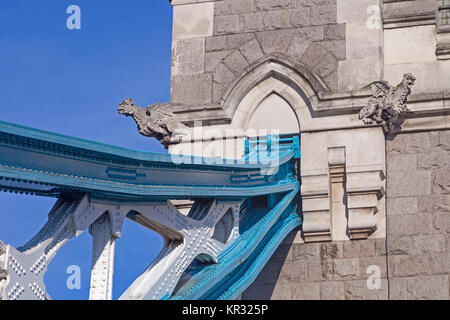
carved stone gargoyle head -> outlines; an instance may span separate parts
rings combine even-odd
[[[416,79],[417,78],[413,76],[412,73],[406,73],[408,74],[404,74],[403,83],[404,86],[409,88],[410,90],[415,83]]]
[[[127,116],[133,116],[136,111],[137,110],[133,100],[134,99],[128,98],[126,99],[119,104],[118,110],[119,114]]]
[[[371,84],[372,96],[367,102],[365,106],[359,111],[359,117],[367,126],[374,123],[378,124],[382,124],[387,134],[393,133],[399,129],[400,123],[404,120],[403,117],[407,110],[407,99],[411,91],[412,86],[415,84],[416,78],[410,73],[405,73],[402,80],[396,87],[392,86],[386,81],[376,81]]]

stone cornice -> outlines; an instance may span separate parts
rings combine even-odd
[[[383,11],[383,18],[384,28],[387,29],[407,27],[422,25],[426,25],[435,24],[436,20],[435,18],[436,12],[436,0],[423,0],[419,1],[403,0],[384,0]]]
[[[318,117],[331,117],[335,116],[356,114],[364,106],[371,94],[369,88],[365,88],[357,91],[336,93],[320,92],[317,95],[317,99],[316,104],[312,102],[314,111]],[[438,117],[443,117],[450,114],[450,92],[447,93],[441,92],[440,93],[418,94],[411,94],[408,99],[408,110],[406,114],[406,119],[429,118],[429,120],[423,129],[427,129],[427,125],[432,126],[436,125],[435,121],[442,121]],[[231,123],[232,116],[228,114],[221,103],[216,105],[193,106],[177,105],[174,111],[179,119],[187,125],[193,126],[193,119],[200,121],[206,126],[210,125]],[[439,124],[442,129],[446,128],[450,128],[450,123]],[[356,127],[353,125],[341,128],[343,129]],[[324,126],[323,130],[330,129]],[[364,127],[363,123],[358,127]],[[402,129],[405,131],[411,131],[407,129]],[[419,130],[418,128],[413,130]]]

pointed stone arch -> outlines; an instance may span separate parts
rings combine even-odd
[[[323,126],[324,121],[333,127],[337,127],[349,122],[349,115],[335,115],[331,118],[324,120],[324,111],[320,104],[331,91],[321,77],[314,72],[307,66],[284,55],[278,54],[273,54],[262,58],[250,66],[244,74],[233,82],[223,94],[219,101],[223,112],[230,121],[233,127],[248,129],[252,114],[259,105],[272,94],[282,99],[292,109],[293,113],[298,122],[299,130],[303,131],[314,130]],[[356,123],[358,117],[351,116]]]

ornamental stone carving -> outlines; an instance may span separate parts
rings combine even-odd
[[[180,141],[183,136],[187,134],[187,127],[175,118],[175,116],[169,107],[170,103],[157,103],[143,108],[135,105],[133,99],[129,98],[121,103],[118,108],[119,114],[132,117],[135,121],[137,125],[139,133],[144,136],[157,138],[167,149],[168,143]]]
[[[403,81],[396,86],[392,86],[386,81],[376,81],[371,84],[372,96],[364,107],[359,111],[359,117],[367,126],[373,123],[382,124],[384,127],[387,133],[390,133],[395,129],[398,118],[407,111],[407,97],[411,92],[411,88],[415,83],[416,78],[410,73],[404,74]]]

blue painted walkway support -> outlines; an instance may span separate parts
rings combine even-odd
[[[88,229],[94,237],[94,256],[98,258],[92,269],[90,299],[110,299],[114,261],[114,242],[121,234],[123,219],[128,218],[161,234],[165,239],[164,249],[146,271],[124,293],[120,299],[233,299],[239,296],[253,281],[286,235],[301,224],[296,207],[299,184],[296,175],[296,163],[300,153],[298,137],[290,138],[267,137],[246,140],[246,156],[239,160],[227,160],[221,164],[209,165],[210,159],[191,157],[185,158],[183,164],[177,164],[172,155],[135,151],[6,123],[0,121],[0,189],[4,191],[52,197],[59,199],[50,213],[48,223],[23,247],[16,249],[11,246],[1,245],[0,256],[0,269],[6,270],[7,278],[0,282],[0,294],[3,299],[49,299],[43,279],[48,265],[57,252],[67,241]],[[189,199],[195,202],[187,215],[183,215],[170,201],[176,199]],[[106,271],[100,272],[96,269],[100,264]]]

